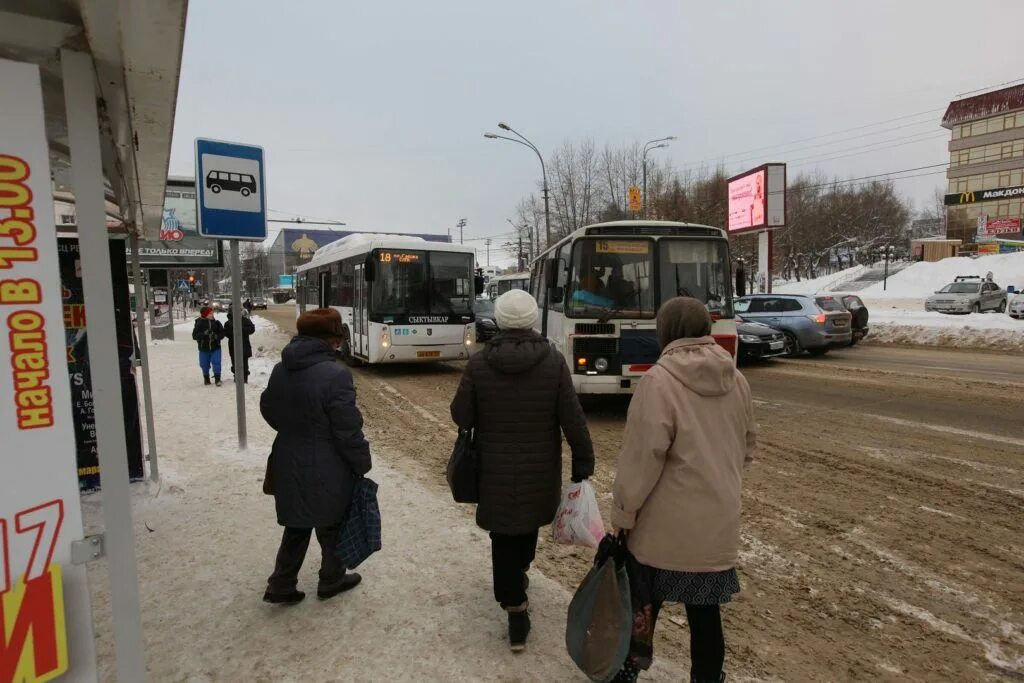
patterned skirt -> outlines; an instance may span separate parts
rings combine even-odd
[[[674,602],[695,605],[718,605],[730,602],[733,595],[741,590],[737,573],[735,568],[716,572],[685,572],[651,568],[651,587],[654,599],[658,602]]]

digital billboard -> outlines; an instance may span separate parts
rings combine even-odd
[[[785,192],[786,174],[785,164],[767,164],[728,179],[727,185],[728,197],[728,231],[732,234],[781,227],[785,225]]]
[[[140,240],[139,245],[140,260],[143,267],[218,267],[223,265],[220,241],[199,236],[196,226],[196,205],[194,180],[171,180],[166,187],[162,222],[158,240]]]

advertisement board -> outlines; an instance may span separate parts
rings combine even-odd
[[[62,676],[71,681],[97,680],[86,567],[71,563],[72,542],[84,538],[76,468],[76,448],[66,361],[55,221],[39,67],[0,59],[0,78],[5,94],[0,100],[0,326],[0,360],[6,368],[0,371],[0,432],[3,436],[3,458],[0,462],[0,681],[46,681]]]
[[[145,268],[162,267],[178,268],[191,267],[220,267],[224,264],[220,241],[199,236],[197,229],[195,183],[190,179],[170,179],[165,190],[165,201],[159,239],[139,241],[139,254],[141,263]]]
[[[785,226],[785,201],[786,169],[785,164],[767,164],[730,178],[727,182],[728,202],[728,233],[735,234]]]
[[[86,311],[77,238],[58,238],[58,254],[61,280],[67,368],[70,381],[72,407],[77,453],[77,468],[80,491],[92,491],[100,489],[100,472],[95,425],[92,383],[88,353],[88,337],[86,327]],[[122,381],[122,403],[125,414],[125,432],[130,480],[136,481],[144,479],[142,448],[137,389],[133,371],[134,340],[128,291],[126,256],[120,240],[110,240],[110,252],[115,299],[115,319],[117,330],[119,364]]]

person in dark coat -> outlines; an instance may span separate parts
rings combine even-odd
[[[243,351],[244,382],[247,383],[250,375],[249,368],[249,360],[252,356],[252,349],[250,337],[255,331],[255,327],[247,310],[243,309],[243,313],[240,326],[244,336],[242,340]],[[235,323],[233,318],[233,314],[230,310],[227,315],[227,321],[224,327],[224,333],[228,343],[228,350],[231,361],[231,370],[237,381],[237,377],[235,361],[235,351],[233,334]]]
[[[285,527],[273,574],[269,578],[264,601],[277,604],[296,604],[306,595],[295,587],[313,530],[322,549],[317,596],[325,600],[357,586],[362,579],[357,573],[347,573],[335,555],[339,532],[346,516],[356,480],[371,470],[370,447],[362,432],[363,420],[357,404],[351,372],[336,362],[336,351],[344,335],[340,315],[333,309],[316,309],[302,314],[297,321],[298,334],[282,351],[282,361],[275,366],[260,402],[262,416],[277,433],[270,457],[268,472],[279,524]]]
[[[221,386],[221,341],[224,337],[224,331],[222,323],[215,318],[213,308],[208,306],[201,309],[200,317],[195,320],[192,337],[198,343],[199,363],[203,373],[205,386],[211,384],[210,372],[212,368],[216,386]]]
[[[572,450],[572,480],[579,481],[591,477],[594,467],[593,449],[587,425],[564,357],[545,339],[532,330],[538,318],[538,306],[532,296],[523,290],[512,290],[501,296],[494,307],[499,333],[469,360],[450,408],[453,420],[462,429],[474,429],[479,463],[479,502],[476,513],[477,524],[491,535],[494,597],[508,613],[510,644],[514,652],[523,650],[530,627],[526,589],[529,583],[526,574],[535,556],[539,527],[552,523],[560,501],[562,469],[562,436],[563,432]]]

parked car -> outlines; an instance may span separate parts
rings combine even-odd
[[[813,355],[823,355],[833,348],[848,346],[852,339],[851,325],[852,315],[831,297],[814,297],[803,295],[775,294],[759,294],[736,299],[735,310],[744,320],[763,323],[782,331],[785,337],[785,348],[787,355],[796,356],[805,351]],[[822,305],[840,310],[825,310]]]
[[[1017,319],[1024,319],[1024,293],[1018,293],[1013,300],[1009,303],[1008,310],[1010,317]]]
[[[261,297],[255,297],[251,299],[252,305],[253,310],[267,310],[267,302],[265,298]]]
[[[737,361],[744,361],[766,359],[786,355],[786,345],[784,333],[764,324],[745,320],[737,315],[735,319],[737,324],[737,333],[739,344]]]
[[[856,344],[868,335],[869,329],[869,311],[866,305],[859,296],[852,294],[834,294],[833,296],[845,309],[851,313],[852,319],[852,333],[851,346]]]
[[[476,321],[476,337],[478,343],[484,343],[495,336],[498,332],[498,328],[495,320],[494,307],[494,301],[486,298],[477,298],[474,303],[474,310]]]
[[[988,310],[1005,311],[1007,307],[1007,293],[994,282],[974,276],[961,276],[926,299],[925,310],[954,314],[978,313]]]

